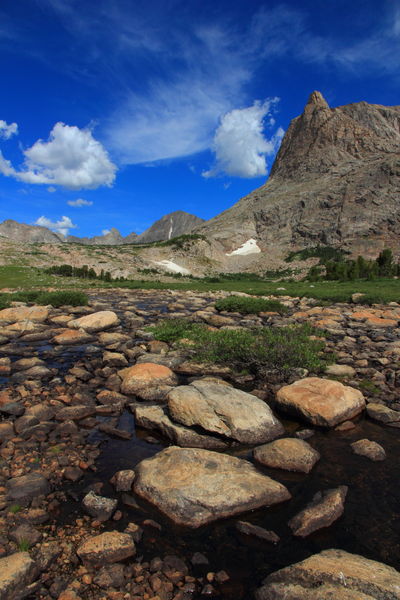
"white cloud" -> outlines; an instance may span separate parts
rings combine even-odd
[[[66,203],[70,206],[74,207],[91,206],[93,205],[93,201],[89,201],[84,199],[79,198],[79,199],[74,200],[70,200]]]
[[[53,193],[57,191],[55,187],[53,186],[49,186],[47,189],[47,190],[49,193]]]
[[[9,124],[8,125],[6,121],[0,119],[0,138],[6,139],[6,140],[13,136],[18,134],[18,126],[16,122]]]
[[[68,216],[62,216],[60,220],[54,222],[44,216],[40,216],[34,224],[45,227],[62,234],[62,235],[67,236],[70,229],[77,227],[71,220]]]
[[[283,131],[280,127],[270,139],[265,138],[263,131],[266,117],[270,114],[271,107],[278,101],[275,97],[262,103],[257,101],[250,107],[232,110],[223,116],[214,136],[213,149],[215,153],[216,163],[214,167],[202,173],[205,178],[213,177],[223,174],[233,176],[249,178],[263,176],[267,174],[267,166],[266,157],[275,154],[283,135]]]
[[[114,181],[117,168],[110,160],[108,155],[102,144],[93,137],[91,131],[87,129],[80,129],[75,126],[69,126],[59,122],[53,127],[48,142],[39,140],[31,147],[23,151],[25,158],[22,170],[17,170],[0,154],[0,171],[3,175],[10,176],[25,183],[58,185],[70,189],[94,189],[102,185],[111,186]]]
[[[110,230],[108,229],[103,229],[102,231],[102,235],[106,235],[110,233]]]

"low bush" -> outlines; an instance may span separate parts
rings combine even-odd
[[[242,314],[252,314],[262,312],[278,312],[279,314],[283,314],[287,312],[287,307],[277,300],[269,300],[261,298],[251,297],[241,297],[232,295],[220,300],[215,303],[215,308],[219,311],[238,312]]]
[[[35,302],[41,305],[45,305],[49,304],[54,307],[58,307],[66,305],[75,306],[83,306],[88,304],[88,296],[84,293],[79,291],[61,290],[63,291],[47,292],[41,292],[37,298]]]
[[[149,328],[156,339],[170,343],[175,342],[179,345],[179,341],[184,338],[191,340],[191,345],[181,344],[193,361],[224,365],[238,372],[247,371],[254,374],[261,375],[270,370],[274,370],[284,374],[295,368],[304,368],[315,373],[323,371],[328,363],[334,360],[333,356],[322,356],[324,341],[320,339],[310,339],[311,335],[317,333],[321,335],[320,331],[306,325],[277,328],[268,327],[252,329],[210,330],[204,325],[182,320],[165,321],[158,325]]]

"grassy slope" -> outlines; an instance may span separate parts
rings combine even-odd
[[[81,279],[67,278],[46,275],[38,269],[19,266],[0,266],[0,288],[15,288],[30,289],[40,287],[73,288],[118,287],[137,289],[167,289],[205,291],[215,291],[219,290],[238,291],[256,295],[277,295],[306,296],[324,300],[347,301],[353,292],[361,292],[375,297],[377,301],[387,302],[400,300],[400,280],[387,280],[344,282],[323,281],[312,284],[308,282],[280,282],[276,283],[259,281],[226,281],[219,283],[210,283],[185,278],[181,280],[161,283],[156,281],[131,281],[118,284],[113,282],[109,284],[101,281],[89,281]]]

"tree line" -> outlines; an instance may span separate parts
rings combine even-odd
[[[127,280],[123,277],[113,278],[110,272],[102,270],[98,275],[93,268],[89,268],[88,265],[84,265],[81,267],[77,267],[67,264],[63,264],[61,265],[55,265],[45,269],[46,273],[54,275],[59,275],[65,277],[74,277],[92,280],[100,280],[108,282],[115,281],[124,281]]]
[[[324,279],[327,280],[350,281],[360,279],[374,280],[378,278],[390,278],[400,276],[400,263],[395,262],[391,249],[383,249],[375,260],[369,260],[359,255],[356,260],[344,259],[321,261],[319,265],[315,265],[308,271],[307,280],[316,281]]]

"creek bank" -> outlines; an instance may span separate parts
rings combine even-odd
[[[164,292],[154,301],[154,293],[137,292],[99,293],[93,296],[89,307],[46,308],[32,328],[24,326],[28,309],[30,317],[35,312],[26,306],[23,320],[11,322],[16,316],[0,312],[0,560],[24,553],[19,551],[27,545],[35,568],[27,571],[37,598],[123,598],[125,593],[136,599],[158,597],[162,600],[183,600],[221,594],[223,598],[248,598],[263,576],[313,553],[313,546],[339,543],[349,550],[348,530],[359,540],[358,554],[365,544],[367,553],[384,562],[399,562],[390,523],[396,512],[397,502],[392,482],[396,480],[395,448],[399,448],[396,427],[400,406],[397,404],[398,328],[373,318],[386,320],[386,310],[394,317],[397,307],[364,311],[350,305],[335,305],[329,313],[309,300],[285,299],[290,307],[287,315],[217,315],[213,306],[214,297],[206,294]],[[302,428],[301,422],[287,421],[276,400],[279,389],[293,381],[278,381],[274,375],[260,382],[217,365],[205,368],[187,360],[167,344],[151,339],[143,326],[171,316],[190,317],[215,327],[277,325],[330,319],[325,352],[335,351],[337,364],[351,368],[336,369],[333,377],[342,377],[346,387],[362,392],[371,418],[386,423],[392,429],[356,417],[347,431],[321,430],[316,427],[308,433],[310,448],[322,456],[308,474],[282,470],[284,464],[252,467],[250,448],[283,435],[294,442],[291,436]],[[152,455],[156,462],[169,442],[182,446],[177,454],[197,451],[186,447],[198,447],[225,451],[217,459],[238,461],[261,480],[275,480],[281,498],[288,500],[266,509],[260,508],[237,518],[255,519],[251,525],[268,532],[278,530],[274,543],[236,528],[233,495],[223,487],[230,483],[223,470],[214,467],[222,504],[232,502],[227,512],[223,508],[218,516],[229,518],[200,527],[195,536],[174,529],[155,507],[155,494],[143,494],[150,504],[140,502],[141,477],[135,476]],[[297,514],[305,510],[307,500],[317,493],[349,484],[343,515],[334,524],[310,535],[310,542],[293,538],[287,524]],[[96,538],[110,531],[125,540],[130,553],[134,544],[136,553],[99,568],[88,559],[83,565],[77,552],[83,543],[102,549]],[[144,372],[148,363],[168,369],[168,381],[159,381],[160,369],[153,369],[143,387],[146,400],[124,384],[124,368]],[[376,471],[374,464],[354,453],[350,444],[367,439],[381,444],[387,456]],[[107,514],[86,515],[82,501],[88,495],[112,501]],[[168,480],[167,469],[163,483],[155,473],[151,483],[176,488],[183,471],[178,460],[169,460],[175,475]],[[195,515],[202,503],[211,514],[206,484],[192,487],[203,489],[205,499],[196,497],[184,524],[197,523]],[[188,415],[187,390],[201,391],[204,409]],[[209,556],[209,565],[199,572],[187,558],[196,551]],[[242,557],[255,538],[265,557],[255,567],[256,546],[249,562]],[[377,485],[382,495],[379,515],[368,498]],[[69,326],[81,318],[98,323],[90,329],[74,329]],[[381,526],[361,542],[373,516]],[[240,510],[255,509],[259,502],[239,500]],[[130,411],[136,415],[136,422],[147,428],[136,432],[130,424]],[[109,486],[108,480],[124,469],[131,473],[114,480],[119,488]],[[113,312],[112,322],[99,320],[98,312]],[[247,414],[248,407],[257,406],[261,412]],[[203,474],[208,468],[203,460],[198,467]],[[345,411],[338,420],[354,418]],[[324,376],[320,386],[332,386]],[[335,448],[335,462],[330,459],[331,448]]]

